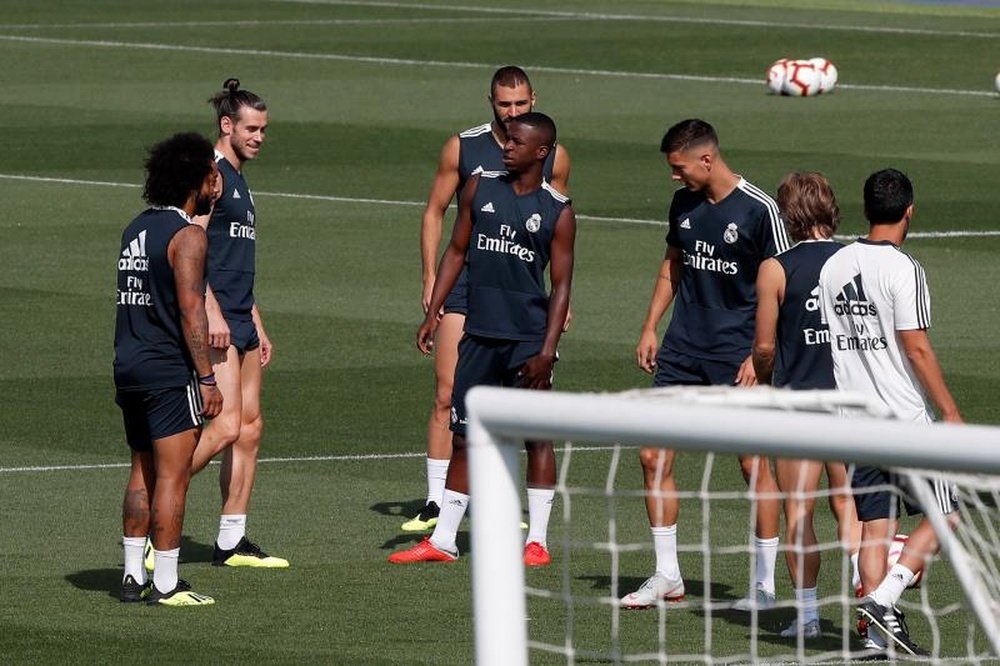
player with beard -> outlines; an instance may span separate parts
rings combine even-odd
[[[519,66],[505,66],[497,70],[492,77],[488,99],[494,116],[492,121],[466,130],[449,138],[442,150],[439,164],[423,216],[421,232],[421,252],[423,281],[422,306],[426,314],[435,283],[438,250],[442,236],[445,213],[451,201],[473,175],[485,171],[503,171],[503,147],[507,139],[507,125],[513,119],[532,110],[536,101],[534,91],[526,73]],[[435,381],[435,397],[427,428],[427,496],[425,505],[418,515],[402,524],[402,531],[419,532],[430,530],[436,525],[451,452],[452,438],[449,426],[453,380],[458,349],[467,311],[467,275],[463,270],[444,303],[434,341]],[[547,156],[542,169],[543,178],[557,191],[566,193],[570,171],[570,159],[563,146],[559,145]]]
[[[119,258],[114,371],[117,404],[122,408],[127,441],[131,449],[131,470],[123,503],[124,569],[120,600],[172,606],[198,606],[214,604],[212,598],[192,592],[189,584],[178,578],[178,561],[191,462],[200,435],[203,417],[215,417],[224,406],[212,369],[208,345],[208,324],[204,302],[204,282],[207,241],[205,231],[191,222],[191,216],[208,213],[214,200],[218,172],[209,141],[197,134],[178,134],[153,147],[147,159],[144,198],[152,206],[133,220],[123,232]],[[149,534],[156,568],[150,585],[143,564],[143,547]]]
[[[256,158],[265,139],[268,122],[267,104],[257,95],[241,88],[238,79],[227,79],[221,92],[209,99],[217,114],[219,135],[214,148],[220,175],[220,195],[210,216],[197,217],[194,222],[206,228],[209,240],[206,303],[213,368],[226,403],[221,414],[207,425],[194,456],[194,472],[201,471],[218,452],[224,452],[220,473],[222,508],[213,557],[213,565],[286,568],[289,561],[266,554],[246,536],[247,512],[254,483],[263,425],[260,398],[263,369],[272,361],[273,347],[265,331],[254,293],[256,223],[253,197],[241,170],[245,163]]]
[[[543,180],[543,164],[555,148],[556,128],[549,116],[531,111],[509,122],[503,160],[507,172],[486,172],[471,178],[462,192],[451,241],[441,261],[427,313],[416,337],[419,350],[428,355],[439,321],[437,314],[467,261],[468,279],[468,310],[455,373],[451,427],[455,437],[440,516],[432,535],[413,547],[390,555],[389,562],[400,564],[428,561],[445,562],[457,560],[456,534],[469,502],[465,396],[474,385],[514,386],[539,390],[550,390],[557,353],[569,305],[574,253],[575,219],[569,200]],[[526,441],[529,525],[523,560],[527,566],[545,566],[551,561],[545,540],[556,478],[553,442]],[[545,268],[549,268],[551,293],[546,291]]]

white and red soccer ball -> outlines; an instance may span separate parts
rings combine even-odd
[[[803,97],[832,92],[836,85],[838,77],[838,72],[836,66],[825,58],[817,57],[806,60],[800,60],[784,58],[774,62],[768,70],[767,75],[767,87],[774,94]]]
[[[887,571],[896,564],[908,540],[908,535],[897,533],[889,544],[887,555]],[[922,580],[923,570],[918,571],[908,587],[913,588],[919,587]]]

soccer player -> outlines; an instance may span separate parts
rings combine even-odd
[[[822,173],[795,173],[787,174],[778,187],[777,202],[794,246],[761,263],[757,279],[756,329],[753,350],[755,372],[759,383],[799,390],[836,388],[829,345],[829,332],[821,321],[818,299],[819,272],[826,261],[843,246],[832,238],[840,222],[839,208],[832,188]],[[825,467],[831,491],[829,502],[838,523],[840,539],[850,554],[856,580],[860,529],[844,463],[779,458],[775,462],[776,482],[783,495],[787,543],[796,545],[786,551],[786,561],[802,616],[781,632],[784,637],[816,638],[820,636],[816,589],[820,560],[813,520],[816,490]]]
[[[131,451],[131,469],[123,503],[124,569],[120,601],[177,606],[200,606],[214,604],[213,598],[192,592],[189,584],[178,578],[179,550],[192,460],[204,417],[215,417],[223,407],[223,397],[216,384],[209,355],[208,326],[204,302],[204,282],[207,241],[204,230],[191,223],[191,216],[209,212],[214,201],[217,176],[211,142],[197,134],[178,134],[152,147],[147,160],[144,199],[151,205],[124,229],[118,263],[114,374],[117,403],[122,410],[127,441]],[[155,566],[151,585],[143,565],[143,551],[148,534],[152,542]]]
[[[728,168],[721,155],[715,128],[701,119],[687,119],[671,127],[660,142],[673,179],[683,185],[673,196],[668,219],[667,247],[636,351],[639,368],[654,375],[654,385],[753,385],[756,381],[750,356],[756,303],[755,283],[760,262],[787,247],[787,237],[774,200]],[[646,493],[646,504],[656,555],[656,572],[637,589],[620,600],[624,608],[649,608],[659,600],[678,601],[684,597],[684,585],[677,559],[677,520],[679,508],[673,471],[674,450],[646,447],[640,450]],[[764,498],[757,501],[755,548],[757,556],[753,595],[735,603],[737,609],[768,608],[774,604],[774,566],[777,552],[780,508],[777,499]],[[766,458],[744,455],[740,460],[743,475],[756,493],[776,494],[777,489]],[[658,342],[656,327],[672,302],[675,307],[661,346]]]
[[[417,345],[424,354],[430,353],[439,320],[437,314],[468,259],[468,311],[455,374],[451,428],[454,434],[453,449],[439,520],[432,535],[413,547],[390,555],[389,562],[454,561],[458,556],[456,534],[469,502],[468,487],[465,394],[475,385],[513,386],[539,390],[550,390],[558,346],[569,305],[574,255],[575,219],[569,200],[543,180],[543,164],[555,149],[556,127],[547,115],[530,112],[508,122],[503,162],[507,172],[485,172],[471,178],[462,192],[451,241],[441,261],[428,310],[417,334]],[[556,478],[553,442],[526,442],[529,526],[523,561],[529,566],[545,566],[551,561],[545,540]],[[552,294],[546,293],[544,271],[548,264]]]
[[[928,424],[933,420],[928,398],[945,422],[962,423],[962,416],[948,389],[927,332],[930,327],[930,299],[924,271],[919,262],[901,250],[913,217],[913,186],[906,175],[892,168],[873,173],[864,184],[864,209],[870,232],[831,257],[821,271],[819,282],[821,313],[829,328],[836,387],[867,394],[901,420]],[[875,486],[896,485],[907,494],[906,480],[879,467],[857,466],[852,478],[855,501],[862,528],[860,567],[865,596],[858,609],[859,617],[875,628],[900,650],[913,655],[927,654],[911,640],[901,613],[893,605],[929,557],[937,552],[939,542],[929,522],[925,517],[911,534],[896,564],[886,573],[886,552],[898,506],[898,495],[887,490],[867,491]],[[957,519],[957,506],[951,486],[941,478],[931,481],[938,507],[952,525]],[[919,507],[907,499],[904,503],[909,514],[921,512]]]
[[[216,454],[224,451],[219,480],[223,499],[220,523],[213,554],[213,565],[285,568],[289,561],[268,555],[246,536],[247,513],[255,477],[262,429],[260,398],[263,369],[272,361],[273,347],[265,331],[253,290],[255,273],[255,210],[253,197],[241,170],[246,162],[256,158],[264,141],[269,117],[266,104],[257,94],[241,89],[238,79],[227,79],[221,92],[209,99],[217,114],[219,135],[214,148],[220,176],[220,195],[210,215],[197,217],[194,222],[206,228],[209,241],[206,302],[213,369],[225,400],[223,412],[207,425],[194,455],[193,466],[195,472],[202,470]]]
[[[507,125],[513,119],[534,109],[535,95],[527,75],[519,66],[505,66],[497,70],[492,77],[488,99],[493,112],[493,121],[466,130],[449,138],[442,149],[440,160],[423,216],[421,231],[421,253],[423,280],[422,305],[426,314],[435,283],[438,250],[441,240],[445,213],[452,199],[475,173],[503,170],[503,147],[507,139]],[[452,438],[449,425],[454,371],[467,310],[467,277],[464,270],[444,302],[434,344],[435,379],[435,396],[427,427],[427,496],[424,508],[415,517],[401,524],[402,531],[420,532],[432,529],[436,524],[452,449]],[[557,145],[543,163],[543,177],[558,191],[566,193],[570,170],[569,156],[562,145]]]

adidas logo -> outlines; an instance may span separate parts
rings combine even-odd
[[[691,229],[691,225],[690,218],[686,218],[679,224],[680,228],[685,229]]]
[[[241,199],[241,195],[240,195],[238,190],[236,189],[234,189],[233,194],[233,199]]]
[[[145,243],[147,231],[143,230],[129,244],[122,252],[121,257],[118,263],[118,270],[127,271],[148,271],[148,258],[146,255]]]
[[[481,208],[481,212],[494,213],[495,213],[495,210],[493,205],[492,202],[488,202]]]
[[[471,172],[470,177],[473,176],[480,174],[484,172],[484,168],[480,165],[479,165]]]
[[[865,316],[877,316],[878,312],[876,306],[867,300],[862,281],[862,275],[859,273],[849,282],[842,287],[841,292],[835,297],[834,313],[840,316],[850,315]]]

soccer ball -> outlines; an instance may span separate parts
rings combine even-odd
[[[820,92],[821,76],[812,62],[805,60],[794,60],[786,63],[786,78],[782,90],[782,94],[792,96],[815,96]]]
[[[897,533],[893,538],[889,545],[887,556],[887,570],[897,563],[902,551],[908,540],[908,535]],[[922,568],[915,576],[908,587],[913,588],[919,587],[922,580],[923,570]]]
[[[790,60],[786,58],[782,58],[774,62],[767,71],[767,79],[766,84],[769,90],[774,94],[781,94],[787,77],[787,64]]]
[[[815,57],[808,60],[814,65],[820,76],[820,93],[831,93],[837,84],[838,76],[838,71],[835,65],[827,59],[822,57]]]

